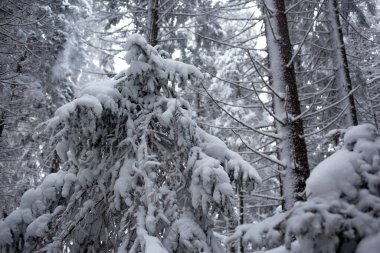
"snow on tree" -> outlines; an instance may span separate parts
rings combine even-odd
[[[37,125],[51,117],[54,113],[55,109],[70,99],[73,87],[71,80],[80,73],[78,67],[85,59],[82,43],[79,38],[80,30],[78,26],[78,21],[83,21],[89,14],[89,10],[84,6],[86,1],[70,0],[53,0],[17,1],[5,0],[0,2],[0,48],[0,183],[1,187],[0,196],[0,217],[5,216],[16,207],[23,192],[41,180],[41,171],[48,171],[52,169],[51,162],[53,155],[45,137],[33,139],[33,130]]]
[[[52,252],[59,251],[81,252],[86,249],[95,252],[223,252],[221,242],[213,233],[213,218],[216,214],[229,215],[233,212],[230,203],[234,195],[230,178],[241,184],[252,184],[261,180],[256,170],[238,154],[228,149],[221,140],[208,134],[196,125],[194,115],[186,101],[176,95],[175,85],[197,78],[201,80],[202,74],[194,66],[164,58],[139,35],[131,35],[126,45],[129,68],[111,79],[97,82],[87,85],[75,100],[60,107],[52,118],[44,125],[52,132],[57,153],[62,161],[60,170],[47,176],[39,186],[26,192],[21,199],[20,207],[0,222],[0,250],[32,252],[36,250]]]
[[[331,43],[333,44],[333,48],[332,52],[333,56],[333,61],[335,68],[335,80],[337,88],[339,92],[340,97],[346,97],[346,101],[344,101],[345,112],[343,117],[344,119],[344,126],[358,125],[357,112],[354,95],[352,93],[353,88],[352,85],[346,51],[342,27],[340,19],[337,0],[329,0],[327,4],[328,4],[328,16],[330,23],[331,28],[330,31]]]
[[[233,240],[242,237],[244,242],[249,243],[256,249],[263,247],[267,249],[283,244],[284,246],[267,252],[317,252],[330,253],[341,252],[348,253],[355,252],[359,253],[363,252],[372,253],[377,252],[380,245],[378,240],[380,232],[380,139],[374,126],[369,123],[349,128],[344,137],[344,147],[319,164],[312,172],[306,183],[306,192],[309,199],[305,202],[297,202],[295,206],[287,212],[276,215],[260,223],[243,225],[238,227],[235,234],[228,239]]]
[[[285,1],[278,1],[268,0],[263,2],[265,3],[265,29],[270,68],[271,86],[273,109],[271,115],[274,119],[276,127],[277,133],[275,138],[278,143],[278,159],[283,171],[282,181],[283,205],[284,209],[288,210],[293,206],[296,201],[304,199],[303,193],[305,188],[305,182],[309,174],[309,167],[307,153],[307,147],[305,143],[303,121],[293,60],[292,46],[290,41]]]

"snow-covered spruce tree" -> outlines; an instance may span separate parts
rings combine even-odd
[[[349,128],[345,134],[342,149],[338,151],[322,162],[313,170],[306,183],[306,191],[308,200],[304,202],[297,202],[295,206],[287,212],[276,215],[260,223],[239,226],[230,240],[241,238],[255,249],[269,249],[281,245],[285,245],[267,252],[274,253],[284,253],[288,252],[299,253],[379,253],[380,239],[380,137],[376,132],[376,128],[369,123]]]
[[[253,183],[261,180],[254,168],[237,154],[227,148],[221,140],[208,134],[197,126],[187,102],[175,95],[174,84],[202,77],[200,71],[193,66],[163,58],[140,35],[132,35],[126,45],[129,68],[111,80],[94,83],[84,88],[78,98],[58,109],[54,117],[45,124],[53,133],[62,168],[56,173],[49,174],[37,188],[28,190],[21,199],[20,207],[0,222],[0,247],[1,251],[49,252],[223,252],[220,241],[213,234],[213,214],[229,214],[233,211],[230,203],[233,193],[230,178],[241,183]]]

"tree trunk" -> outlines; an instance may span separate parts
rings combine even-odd
[[[3,112],[0,112],[0,137],[2,137],[2,134],[4,129],[5,121],[5,117]]]
[[[345,127],[353,126],[354,125],[358,125],[357,113],[355,104],[354,95],[351,93],[352,89],[352,84],[349,71],[347,58],[345,46],[343,38],[343,32],[339,16],[337,0],[328,0],[329,21],[331,25],[330,30],[330,37],[332,42],[333,48],[333,62],[335,69],[335,78],[336,84],[340,94],[340,98],[349,96],[348,97],[343,104],[345,109],[347,107],[346,111],[344,114],[344,119]]]
[[[266,9],[266,17],[265,22],[268,52],[271,71],[271,84],[276,94],[273,94],[273,101],[274,115],[277,117],[276,124],[277,131],[280,136],[279,147],[279,158],[285,166],[285,169],[282,181],[282,185],[285,209],[290,209],[296,201],[304,199],[305,182],[309,175],[309,168],[305,140],[301,137],[304,133],[302,118],[297,118],[301,113],[300,104],[298,94],[295,72],[293,63],[289,64],[292,58],[292,47],[290,41],[284,0],[264,0]]]
[[[237,190],[239,198],[239,225],[241,225],[245,224],[244,215],[245,208],[244,207],[244,193],[242,189],[241,185],[239,185]],[[239,246],[239,253],[244,253],[245,251],[243,242],[243,238],[240,238]]]
[[[158,33],[159,29],[158,24],[159,15],[158,10],[159,4],[159,0],[149,0],[148,7],[148,19],[147,26],[148,24],[147,38],[148,36],[147,41],[148,41],[150,45],[155,46],[158,44]]]

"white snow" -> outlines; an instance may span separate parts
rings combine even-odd
[[[124,200],[125,204],[128,206],[132,205],[132,200],[130,196],[130,192],[133,188],[132,178],[131,173],[133,173],[133,169],[132,166],[134,162],[133,160],[127,159],[124,163],[120,168],[119,175],[114,185],[114,190],[115,198],[114,202],[115,204],[115,208],[120,211],[121,201],[122,200]]]
[[[378,253],[380,249],[380,233],[377,233],[377,234],[370,236],[367,237],[361,241],[356,250],[355,253]]]
[[[378,162],[379,156],[379,147],[374,143],[376,136],[376,128],[372,125],[368,124],[364,124],[350,128],[346,132],[344,138],[344,146],[346,149],[340,150],[335,153],[325,160],[320,163],[312,172],[306,183],[306,191],[308,198],[319,197],[329,197],[336,198],[343,194],[351,198],[356,197],[358,187],[361,183],[360,177],[356,172],[366,163],[373,164],[373,159]]]
[[[40,216],[31,223],[28,226],[26,230],[25,235],[26,239],[29,237],[43,237],[48,230],[48,223],[49,223],[52,216],[51,214],[44,214]]]
[[[64,105],[57,109],[55,113],[55,117],[49,120],[48,123],[48,128],[53,129],[57,127],[60,122],[63,122],[67,120],[70,116],[70,115],[74,113],[78,107],[82,107],[88,109],[89,109],[94,113],[96,117],[100,117],[102,113],[103,109],[102,105],[98,99],[91,95],[85,94],[79,98],[76,99],[71,102]]]
[[[81,188],[86,188],[91,185],[95,178],[95,176],[92,170],[90,169],[82,169],[78,172],[77,177],[77,179],[80,184],[83,187]]]
[[[360,162],[361,158],[359,154],[351,152],[347,150],[339,150],[328,158],[320,163],[317,167],[313,169],[306,183],[306,193],[308,198],[321,197],[328,197],[334,198],[338,197],[343,193],[348,196],[355,197],[357,193],[356,187],[361,183],[360,177],[355,173],[355,169],[359,167],[362,163]]]
[[[10,228],[7,225],[4,221],[0,221],[0,245],[4,245],[9,244],[12,242],[12,236]]]
[[[284,246],[280,246],[280,247],[265,251],[258,251],[254,253],[258,253],[292,253],[308,253],[306,252],[301,250],[298,241],[296,241],[292,243],[291,248],[292,249],[288,249]]]
[[[380,221],[378,217],[380,210],[380,139],[373,126],[366,124],[350,128],[346,133],[342,150],[338,151],[319,164],[312,172],[306,183],[306,192],[309,199],[305,202],[298,202],[288,211],[274,216],[256,224],[249,224],[238,226],[235,233],[226,241],[236,240],[242,237],[244,241],[256,247],[273,248],[283,244],[289,251],[281,247],[269,252],[336,252],[338,246],[344,248],[349,241],[361,241],[356,253],[369,252],[378,252],[379,246]],[[299,250],[291,247],[296,239]]]
[[[260,184],[262,180],[255,168],[247,162],[238,154],[232,151],[218,138],[210,135],[201,129],[197,127],[197,133],[202,141],[200,146],[202,147],[203,152],[209,156],[214,158],[220,161],[227,161],[226,172],[232,171],[235,179],[241,178],[243,182],[246,182],[248,179]]]
[[[68,153],[69,148],[69,144],[67,140],[61,140],[56,146],[56,151],[59,157],[62,161],[66,161],[68,158],[67,151]]]
[[[89,83],[85,85],[83,89],[78,93],[79,97],[82,96],[89,95],[97,98],[103,107],[106,108],[111,109],[112,112],[115,112],[117,109],[117,103],[121,98],[122,97],[119,91],[114,87],[116,84],[125,80],[125,77],[118,80],[108,80],[108,79],[100,81],[94,82]]]
[[[193,170],[191,183],[190,188],[192,199],[192,203],[194,208],[201,206],[204,213],[206,214],[208,211],[208,202],[214,201],[220,203],[223,199],[227,199],[233,197],[233,192],[228,175],[227,174],[220,165],[220,162],[217,160],[204,154],[199,148],[193,148],[192,155],[199,157],[193,164],[189,163],[187,166]]]
[[[281,213],[277,215],[269,218],[259,223],[251,224],[246,224],[238,226],[235,231],[233,235],[226,239],[227,244],[232,241],[236,240],[238,238],[242,237],[244,242],[247,243],[251,242],[256,246],[254,247],[261,246],[266,246],[266,239],[277,243],[281,242],[281,232],[271,228],[275,226],[285,217],[285,213]]]
[[[76,219],[78,220],[85,216],[86,214],[90,212],[90,210],[94,208],[95,206],[95,202],[91,199],[89,199],[85,201],[80,209],[80,212],[77,214]]]
[[[166,105],[167,109],[160,115],[160,119],[161,123],[165,126],[169,126],[169,125],[171,121],[174,116],[176,109],[178,103],[176,99],[168,99]]]
[[[199,71],[199,69],[192,65],[169,59],[162,59],[165,71],[165,75],[169,77],[169,80],[177,80],[182,78],[185,80],[189,80],[192,75],[196,77],[197,78],[202,79],[204,78],[203,74]]]
[[[90,238],[105,242],[111,234],[119,239],[119,252],[172,252],[185,249],[196,252],[221,252],[220,243],[213,235],[213,224],[214,214],[232,210],[231,204],[234,194],[231,182],[247,181],[258,184],[261,180],[256,170],[239,155],[231,150],[219,139],[208,134],[197,126],[188,102],[176,95],[173,85],[196,77],[202,78],[200,71],[193,66],[161,58],[156,49],[147,44],[143,36],[133,35],[127,43],[129,68],[111,80],[90,83],[77,94],[77,98],[57,110],[54,118],[48,121],[47,127],[54,136],[55,149],[61,159],[60,170],[47,176],[37,188],[28,190],[22,197],[20,207],[0,223],[0,245],[18,243],[18,233],[26,235],[33,244],[35,237],[42,237],[48,232],[47,238],[55,240],[69,231],[67,246],[78,249],[83,240]],[[57,231],[48,228],[51,221]],[[169,233],[158,234],[164,230]]]
[[[377,135],[376,134],[376,127],[370,124],[363,124],[361,125],[349,128],[347,132],[345,133],[344,138],[344,145],[347,149],[352,151],[354,146],[359,139],[363,140],[374,141]]]
[[[194,218],[191,213],[185,212],[174,223],[170,229],[169,235],[164,243],[172,252],[175,252],[178,247],[183,248],[188,248],[194,252],[198,252],[211,253],[210,247],[204,242],[207,240],[203,230],[194,220]]]
[[[63,184],[61,195],[65,198],[69,196],[70,190],[72,186],[77,179],[76,175],[72,173],[68,172],[64,177],[64,186]]]
[[[159,239],[155,237],[147,235],[144,236],[145,242],[145,253],[168,253],[168,252],[162,245]]]

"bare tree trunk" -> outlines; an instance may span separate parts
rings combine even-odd
[[[245,223],[244,216],[245,209],[244,204],[244,199],[242,187],[239,184],[237,191],[239,198],[239,225],[241,225]],[[243,243],[243,238],[241,238],[239,244],[239,248],[238,252],[240,253],[244,253],[245,251]]]
[[[347,56],[345,46],[343,38],[343,32],[339,16],[337,0],[328,0],[329,21],[331,25],[330,32],[330,37],[332,42],[333,48],[333,63],[335,68],[335,80],[340,93],[341,98],[349,96],[344,104],[344,108],[348,107],[347,108],[344,116],[345,128],[353,125],[358,125],[357,113],[355,104],[354,95],[351,93],[352,89],[352,84],[349,71],[348,64]]]
[[[5,117],[3,112],[0,112],[0,136],[1,138],[4,129],[5,121]]]
[[[147,39],[150,45],[155,46],[158,44],[158,33],[159,29],[158,24],[159,15],[158,10],[159,4],[159,0],[149,0],[148,5],[148,23],[147,21],[148,28],[147,35]]]
[[[377,119],[376,110],[374,109],[375,105],[374,107],[373,101],[370,96],[370,92],[369,91],[367,83],[365,86],[365,91],[366,97],[368,100],[369,101],[368,104],[370,108],[370,111],[372,115],[373,119],[373,124],[375,125],[376,129],[379,129],[378,121]],[[0,136],[1,138],[1,133]]]
[[[282,183],[284,202],[285,209],[290,209],[296,201],[304,199],[305,182],[309,175],[309,168],[305,141],[302,137],[304,132],[302,119],[298,117],[301,113],[294,66],[291,62],[292,56],[292,47],[290,41],[284,0],[264,0],[265,6],[265,11],[267,16],[265,22],[268,51],[271,71],[271,79],[274,92],[273,97],[273,105],[277,131],[280,136],[279,147],[279,158],[285,166],[285,170]]]

